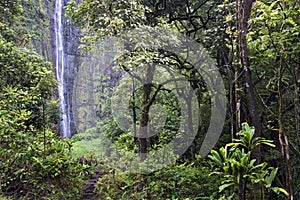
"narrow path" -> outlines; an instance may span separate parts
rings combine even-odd
[[[97,182],[100,177],[102,177],[103,173],[101,172],[95,172],[95,173],[91,178],[86,180],[86,185],[83,190],[83,199],[81,200],[99,200],[96,195],[94,191],[95,187],[96,189]]]

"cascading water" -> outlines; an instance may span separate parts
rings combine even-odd
[[[54,23],[55,33],[55,43],[56,65],[56,74],[58,82],[59,99],[60,101],[61,120],[60,127],[64,137],[71,138],[70,123],[70,113],[69,106],[66,102],[66,100],[65,96],[67,92],[66,88],[65,73],[65,61],[64,63],[65,55],[64,50],[63,25],[63,0],[56,0],[55,9]]]

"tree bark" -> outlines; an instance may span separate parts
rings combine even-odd
[[[288,138],[285,131],[284,118],[284,107],[282,89],[282,85],[283,67],[283,63],[282,59],[280,59],[280,63],[279,65],[277,86],[278,94],[278,115],[279,135],[279,140],[281,148],[281,152],[284,158],[285,166],[285,184],[289,194],[289,200],[293,200],[293,190],[292,171],[289,153],[289,143]]]
[[[137,145],[138,144],[137,137],[137,127],[136,120],[137,122],[136,106],[135,91],[135,81],[133,77],[132,78],[132,108],[133,120],[133,124],[134,140],[134,145]]]
[[[249,60],[248,55],[247,37],[248,29],[248,22],[250,18],[251,11],[253,0],[237,0],[237,26],[238,36],[237,41],[239,57],[244,74],[246,91],[247,97],[247,103],[249,111],[250,118],[250,122],[255,128],[255,137],[261,137],[261,123],[258,110],[255,96],[254,91],[254,87],[251,73]],[[253,154],[259,164],[261,161],[261,151],[259,146],[254,150]]]
[[[235,127],[236,133],[235,131],[234,138],[235,138],[237,130],[240,130],[241,128],[241,96],[239,92],[240,88],[239,83],[239,74],[240,72],[239,67],[240,66],[236,65],[235,76],[235,83],[234,87],[235,89],[234,93],[235,97]]]
[[[253,0],[237,0],[237,56],[239,56],[240,65],[242,66],[243,74],[244,76],[246,96],[247,105],[249,110],[250,122],[255,128],[255,137],[261,137],[261,123],[258,110],[255,96],[254,91],[254,84],[253,84],[248,55],[247,37],[248,29],[248,22],[250,18],[251,11]],[[261,188],[259,184],[254,184],[254,190],[252,191],[254,199],[263,199],[262,195]],[[260,145],[253,150],[253,156],[256,160],[257,164],[261,162],[261,152]]]
[[[189,90],[190,89],[187,93],[187,95],[185,99],[187,106],[188,121],[187,122],[187,132],[189,137],[192,137],[186,140],[186,142],[191,143],[191,159],[194,160],[195,158],[196,146],[194,142],[192,142],[194,139],[193,121],[192,106],[192,102],[193,90],[190,86]]]
[[[296,74],[295,93],[295,110],[296,128],[298,140],[298,147],[300,150],[300,63],[300,53],[298,56],[298,65],[296,70]]]
[[[148,143],[148,130],[149,116],[149,112],[151,104],[150,98],[151,96],[151,91],[152,83],[154,75],[154,67],[150,65],[147,67],[146,76],[146,80],[143,86],[142,104],[141,109],[140,123],[139,134],[139,141],[138,139],[139,145],[139,156],[142,162],[146,159]]]
[[[230,81],[229,96],[230,115],[230,126],[231,138],[232,140],[237,137],[236,136],[237,129],[239,128],[238,124],[239,110],[236,109],[238,108],[237,101],[238,97],[237,90],[238,84],[236,79],[236,72],[237,68],[236,66],[233,72],[231,72],[231,73],[229,81]],[[231,81],[232,80],[234,81]]]

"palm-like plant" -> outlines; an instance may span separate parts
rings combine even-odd
[[[214,172],[209,175],[216,174],[221,174],[225,179],[221,184],[218,191],[222,192],[223,190],[231,188],[235,192],[237,191],[239,200],[246,200],[247,188],[250,192],[254,184],[259,184],[263,187],[270,189],[278,193],[281,192],[287,195],[289,194],[282,188],[274,187],[270,187],[277,173],[278,168],[268,167],[266,162],[258,164],[256,163],[256,159],[251,159],[251,153],[253,152],[254,148],[262,144],[264,144],[272,147],[276,146],[272,142],[272,140],[267,140],[261,137],[254,137],[255,128],[249,126],[247,123],[242,123],[242,130],[237,134],[239,137],[238,139],[234,139],[232,143],[227,144],[225,147],[221,147],[218,151],[212,150],[210,155],[208,156],[211,164],[214,168]],[[251,192],[248,193],[251,195]]]
[[[232,146],[231,150],[236,150],[234,149],[240,146],[240,147],[248,151],[252,151],[258,146],[262,144],[267,145],[273,147],[275,147],[272,140],[266,140],[265,138],[261,137],[254,137],[255,129],[254,127],[251,127],[247,124],[249,123],[243,123],[242,126],[242,130],[237,133],[238,137],[239,136],[241,137],[237,139],[233,139],[233,142],[226,145],[227,146]]]

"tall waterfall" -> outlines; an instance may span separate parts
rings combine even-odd
[[[63,30],[64,30],[63,23],[63,0],[56,0],[55,9],[54,21],[55,35],[55,41],[56,73],[58,84],[59,98],[60,102],[61,120],[60,127],[64,137],[71,138],[70,123],[70,106],[67,102],[66,99],[67,89],[66,91],[65,69],[66,64],[65,61],[64,43],[64,39]]]

